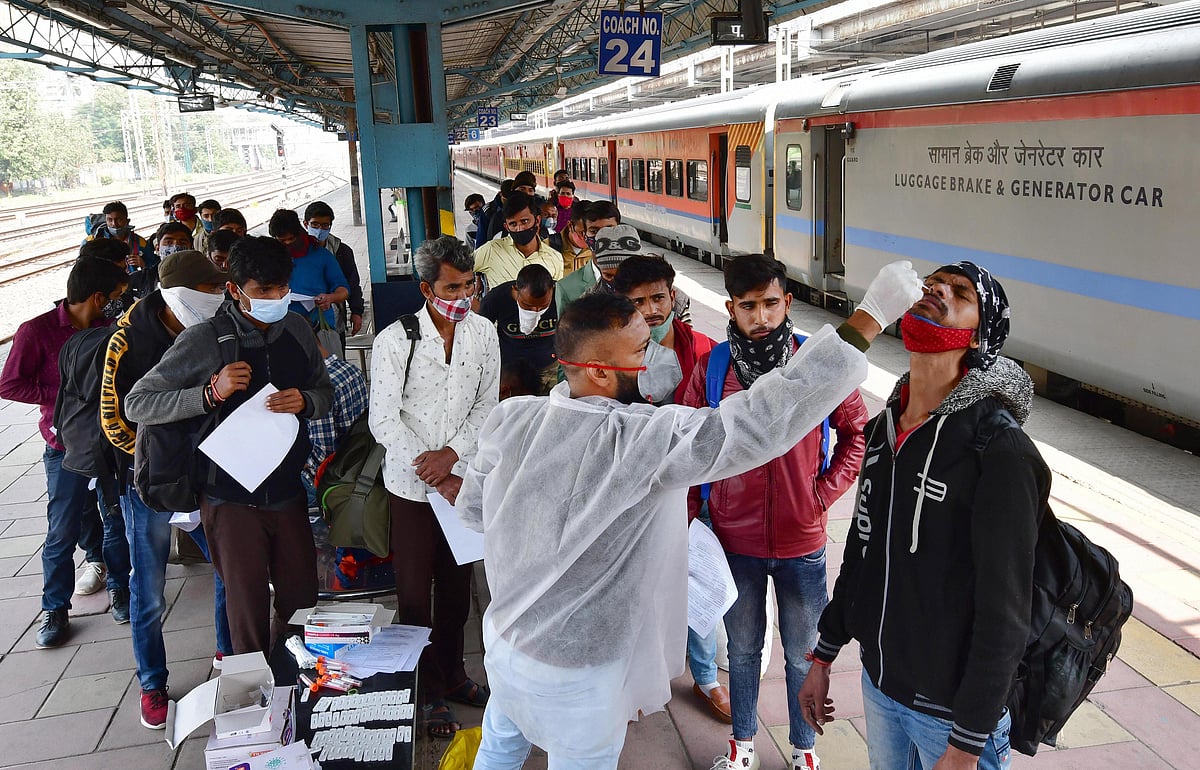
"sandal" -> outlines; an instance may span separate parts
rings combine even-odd
[[[463,683],[447,692],[445,696],[447,700],[479,708],[485,708],[491,695],[488,687],[475,682],[468,677]]]
[[[431,704],[431,710],[427,715],[425,721],[425,728],[430,738],[453,738],[461,726],[451,708],[443,701],[438,701]]]

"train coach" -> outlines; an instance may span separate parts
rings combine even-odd
[[[852,307],[880,266],[897,258],[911,259],[920,271],[965,258],[984,264],[1003,279],[1016,312],[1007,353],[1023,360],[1039,382],[1077,384],[1193,427],[1200,426],[1200,279],[1193,254],[1200,237],[1200,152],[1200,2],[1188,2],[947,49],[878,67],[812,77],[454,148],[459,167],[495,179],[513,176],[505,159],[535,156],[570,171],[581,197],[617,201],[624,218],[654,239],[712,264],[737,254],[767,252],[781,259],[809,302]]]

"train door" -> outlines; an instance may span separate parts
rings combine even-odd
[[[606,146],[607,162],[605,178],[600,181],[606,184],[610,201],[617,202],[617,182],[618,182],[616,140],[606,140]]]
[[[826,276],[842,279],[845,275],[844,220],[844,202],[845,198],[844,181],[845,138],[841,125],[825,127],[824,138],[825,150],[822,164],[823,188],[823,220],[824,224],[823,251],[823,265]],[[840,289],[841,285],[826,284],[826,290]]]
[[[727,197],[728,133],[712,133],[710,137],[710,157],[708,167],[712,176],[709,181],[710,215],[715,248],[719,250],[728,243],[729,237],[726,201]]]

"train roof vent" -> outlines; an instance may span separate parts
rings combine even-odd
[[[989,92],[995,92],[1008,90],[1012,83],[1014,76],[1020,65],[1020,62],[1015,64],[1008,64],[999,66],[993,75],[986,90]]]

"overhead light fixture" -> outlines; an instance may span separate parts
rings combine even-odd
[[[76,21],[99,29],[108,30],[114,29],[112,24],[107,20],[94,17],[57,4],[47,4],[46,8],[53,13],[57,13]]]

